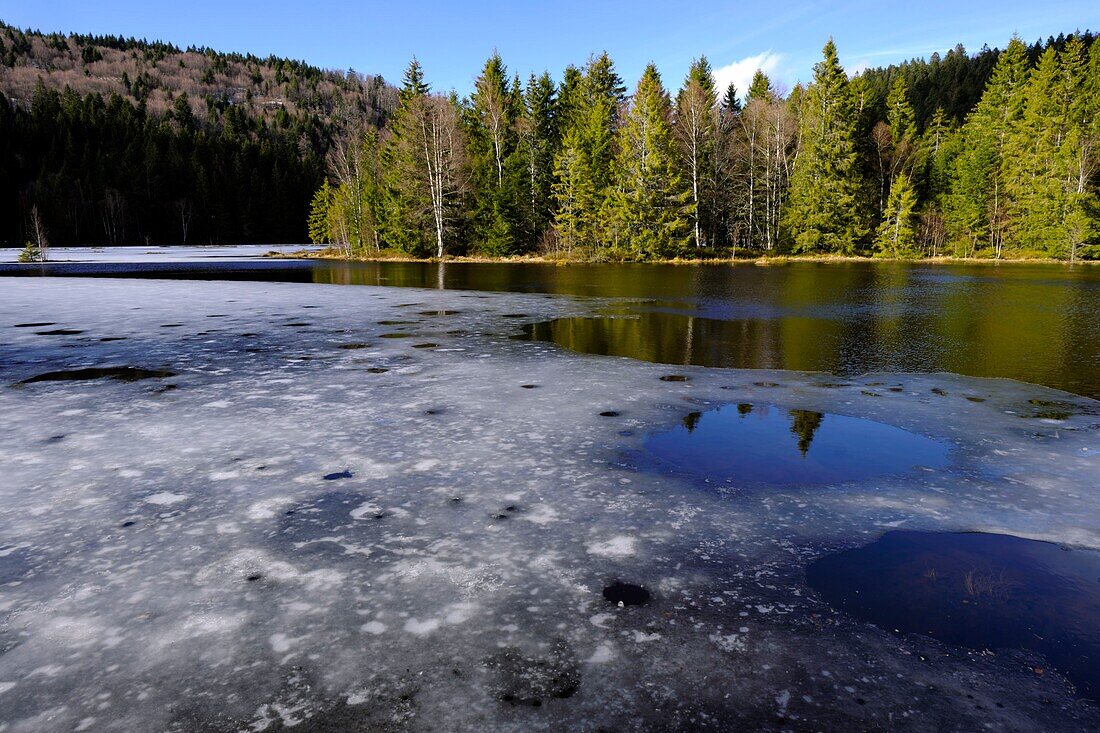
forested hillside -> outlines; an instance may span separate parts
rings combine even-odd
[[[20,243],[28,238],[35,210],[54,244],[297,242],[306,239],[305,217],[311,197],[322,181],[334,125],[347,118],[380,123],[396,103],[396,91],[380,78],[321,70],[298,61],[219,53],[205,48],[180,49],[169,44],[116,37],[42,34],[0,25],[0,242]]]
[[[351,254],[370,254],[388,248],[415,255],[470,253],[494,256],[530,253],[590,259],[651,259],[724,255],[747,251],[842,255],[1095,258],[1100,234],[1100,51],[1089,32],[1032,44],[1013,38],[1004,51],[984,49],[971,57],[964,49],[848,77],[830,40],[809,84],[785,92],[759,72],[743,97],[738,89],[717,89],[707,59],[695,61],[674,94],[655,66],[648,67],[630,96],[607,53],[592,56],[585,67],[568,67],[558,83],[546,74],[520,80],[496,53],[485,63],[467,100],[432,93],[415,59],[406,72],[399,106],[381,129],[370,120],[342,131],[325,181],[313,200],[309,231],[314,241],[338,243]]]

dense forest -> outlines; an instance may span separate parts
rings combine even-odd
[[[399,90],[378,77],[316,68],[295,60],[257,57],[127,38],[37,33],[0,25],[0,242],[16,245],[41,237],[58,244],[326,242],[358,257],[393,251],[417,256],[534,254],[591,259],[646,259],[725,256],[752,253],[878,254],[896,256],[1100,258],[1100,52],[1087,32],[971,53],[962,48],[848,77],[829,41],[809,83],[786,91],[758,72],[748,90],[717,89],[707,59],[695,61],[674,94],[651,64],[630,94],[606,52],[565,70],[559,81],[545,73],[521,79],[494,52],[467,98],[433,92],[418,61],[411,61]]]
[[[252,242],[301,242],[307,238],[305,219],[311,197],[323,179],[333,131],[345,117],[379,123],[394,109],[398,92],[378,77],[321,70],[293,60],[218,53],[207,48],[180,49],[169,44],[127,38],[50,34],[19,30],[0,23],[0,243],[21,244],[41,230],[55,244],[198,244]]]
[[[364,121],[340,132],[330,155],[328,176],[313,198],[309,231],[313,241],[337,243],[353,256],[390,249],[414,255],[471,254],[501,256],[530,253],[589,259],[654,259],[762,252],[841,255],[1092,258],[1099,256],[1100,54],[1089,32],[1027,45],[1015,37],[1002,52],[986,49],[971,57],[964,49],[848,77],[830,40],[809,84],[785,92],[759,71],[743,97],[736,88],[717,89],[707,59],[695,60],[674,96],[651,64],[630,95],[607,53],[591,57],[584,68],[568,67],[559,83],[543,75],[511,78],[499,54],[488,59],[467,99],[432,93],[415,58],[407,69],[396,112],[381,125]]]

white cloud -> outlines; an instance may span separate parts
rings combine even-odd
[[[768,51],[739,60],[714,70],[714,76],[720,97],[731,82],[736,86],[739,95],[743,98],[747,92],[755,72],[759,69],[770,76],[774,85],[777,80],[775,74],[782,59],[782,54]]]

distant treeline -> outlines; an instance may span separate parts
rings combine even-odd
[[[1027,45],[1015,37],[1003,52],[985,49],[971,57],[962,49],[848,77],[830,40],[809,84],[785,93],[760,71],[743,97],[736,88],[718,90],[706,58],[695,61],[675,96],[669,94],[656,67],[648,66],[630,97],[607,54],[593,56],[584,68],[568,67],[559,84],[545,74],[520,82],[495,53],[485,64],[468,99],[431,93],[416,59],[408,67],[396,112],[381,126],[363,119],[342,130],[329,156],[328,176],[314,198],[309,224],[313,241],[337,243],[356,256],[392,248],[415,256],[467,253],[497,256],[531,253],[591,259],[649,259],[724,255],[747,251],[853,255],[1082,258],[1100,256],[1100,212],[1097,197],[1100,156],[1100,55],[1089,32]]]
[[[170,44],[117,37],[47,34],[0,26],[0,243],[20,245],[31,237],[35,211],[53,244],[300,242],[307,238],[305,219],[312,195],[323,180],[333,130],[345,127],[344,119],[382,121],[396,105],[397,91],[379,77],[321,70],[299,61],[219,53],[203,48],[180,49]]]
[[[378,77],[319,69],[299,61],[232,54],[123,37],[47,34],[0,25],[0,240],[17,246],[43,230],[54,245],[331,241],[358,255],[390,249],[415,255],[536,253],[598,259],[647,259],[759,252],[925,255],[1091,257],[1100,254],[1097,196],[1100,154],[1100,55],[1089,32],[969,54],[963,49],[847,77],[830,42],[810,84],[785,91],[759,72],[748,90],[717,89],[707,59],[697,59],[673,96],[655,67],[648,67],[631,96],[606,53],[565,71],[559,82],[544,73],[521,81],[496,54],[487,61],[469,98],[432,93],[415,59],[398,90]]]

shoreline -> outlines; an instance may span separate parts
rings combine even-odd
[[[351,256],[329,250],[313,251],[302,251],[285,253],[269,252],[263,257],[273,259],[318,259],[351,262],[383,262],[485,264],[539,264],[563,266],[607,264],[626,265],[735,265],[776,266],[802,262],[821,263],[898,263],[947,265],[958,264],[981,264],[990,265],[1013,264],[1053,264],[1069,266],[1082,265],[1100,265],[1100,260],[1068,260],[1052,258],[963,258],[948,256],[921,258],[904,258],[846,255],[802,255],[782,254],[739,257],[679,258],[648,260],[601,260],[578,258],[548,257],[541,255],[519,255],[503,257],[492,257],[476,255],[446,255],[442,258],[380,253],[372,256]]]

